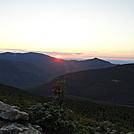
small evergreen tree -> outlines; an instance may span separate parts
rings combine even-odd
[[[52,91],[54,94],[54,100],[57,102],[55,103],[61,107],[63,106],[63,105],[65,97],[67,94],[67,93],[64,86],[65,80],[56,79],[54,83],[53,82]]]

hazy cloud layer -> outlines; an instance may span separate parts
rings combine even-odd
[[[85,53],[73,52],[75,53],[71,52],[51,52],[35,51],[31,51],[33,52],[46,54],[47,55],[54,56],[58,55],[62,55],[62,58],[68,60],[80,60],[91,59],[95,57],[102,59],[107,60],[114,63],[133,63],[134,61],[134,57],[132,56],[133,57],[128,56],[127,58],[127,56],[121,57],[117,56],[119,57],[115,56],[104,56],[93,54],[94,53],[100,53],[95,51],[90,51],[89,53]],[[30,51],[25,49],[26,50],[18,49],[10,49],[6,48],[8,49],[0,49],[0,50],[1,53],[6,52],[10,52],[21,53],[32,52]]]
[[[69,52],[71,53],[67,52],[69,53],[65,52],[42,52],[44,53],[54,55],[80,55],[84,53],[73,53]]]
[[[114,57],[106,56],[99,56],[102,58],[108,58],[112,59],[110,58],[115,59],[134,59],[134,57],[120,57],[112,56]]]
[[[33,52],[42,53],[50,55],[80,55],[85,53],[80,53],[66,52],[49,52],[45,51],[47,52],[41,51],[32,51]],[[10,52],[8,51],[13,52],[17,52],[15,53],[20,52],[21,53],[22,52],[23,53],[28,52],[32,52],[30,51],[25,49],[26,50],[18,49],[10,49],[6,48],[8,49],[0,49],[0,52]]]
[[[106,59],[110,59],[117,60],[115,59],[119,60],[117,59],[124,60],[129,60],[127,59],[132,60],[134,60],[134,57],[124,57],[110,56],[97,56],[99,58]],[[87,56],[83,56],[84,59],[84,57],[87,58],[91,58],[96,56],[90,56],[86,55]]]
[[[7,49],[9,48],[4,49],[0,48],[0,52],[13,52],[18,53],[18,52],[22,53],[29,52],[28,50],[16,49]]]

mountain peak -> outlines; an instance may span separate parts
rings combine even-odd
[[[102,60],[96,57],[91,60]]]
[[[85,61],[95,61],[93,62],[100,61],[108,62],[104,60],[97,57],[96,57],[92,59],[88,59]]]

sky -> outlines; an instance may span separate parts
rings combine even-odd
[[[19,52],[26,52],[30,51],[41,52],[53,56],[57,55],[61,55],[63,59],[88,59],[93,57],[97,57],[115,62],[134,62],[134,0],[0,0],[0,52],[10,51]]]

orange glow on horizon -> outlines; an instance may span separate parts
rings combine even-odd
[[[53,56],[57,59],[61,59],[63,57],[61,55],[60,55]]]

